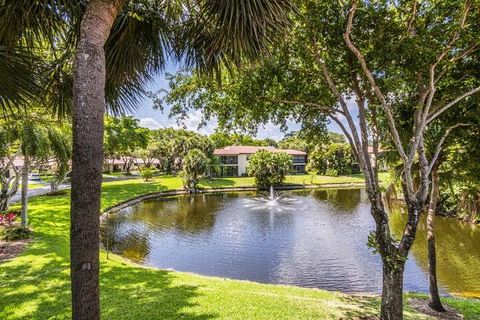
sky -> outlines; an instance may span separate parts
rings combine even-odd
[[[145,99],[137,110],[132,112],[133,116],[140,120],[140,125],[147,128],[154,129],[171,127],[174,128],[186,128],[193,131],[196,131],[202,134],[210,134],[215,131],[217,124],[215,120],[210,121],[204,126],[199,128],[202,118],[201,110],[195,110],[190,113],[188,118],[183,121],[180,125],[175,118],[169,119],[169,109],[167,106],[164,111],[154,110],[152,101],[149,99]],[[157,91],[160,89],[168,89],[168,81],[164,78],[167,73],[174,73],[179,70],[181,66],[170,61],[166,66],[165,71],[155,77],[153,82],[149,84],[148,90],[153,91]],[[279,127],[271,123],[268,123],[259,129],[257,135],[259,139],[271,138],[277,140],[281,140],[285,133],[281,131]],[[293,122],[288,122],[288,132],[295,131],[300,129],[300,124]],[[334,122],[328,125],[329,130],[341,133],[340,128]],[[354,102],[349,100],[350,107],[354,107]],[[346,120],[342,118],[342,123]]]

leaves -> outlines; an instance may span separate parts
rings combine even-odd
[[[258,189],[265,190],[272,186],[278,185],[282,184],[287,174],[291,171],[293,163],[292,157],[286,153],[282,152],[272,152],[265,150],[260,150],[249,157],[247,171],[249,176],[253,176],[255,179],[255,184]]]

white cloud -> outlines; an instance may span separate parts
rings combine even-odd
[[[182,121],[183,126],[188,130],[197,131],[202,134],[208,135],[213,133],[215,128],[217,127],[217,120],[215,119],[209,121],[203,126],[199,128],[199,126],[202,122],[202,116],[203,118],[202,111],[200,110],[196,110],[188,114],[187,118]],[[178,124],[177,127],[179,127]]]
[[[217,120],[215,119],[207,122],[205,126],[199,127],[202,121],[202,114],[201,110],[196,110],[188,114],[188,116],[179,123],[174,119],[161,119],[155,119],[151,117],[147,117],[141,118],[139,122],[140,126],[154,130],[160,128],[164,128],[185,129],[198,132],[198,133],[207,135],[213,133],[217,125]]]
[[[259,127],[256,137],[260,139],[270,138],[276,140],[280,140],[282,139],[284,135],[278,126],[269,121],[269,122]]]
[[[139,124],[142,128],[143,127],[154,130],[163,127],[159,122],[154,119],[149,117],[145,117],[140,119]]]

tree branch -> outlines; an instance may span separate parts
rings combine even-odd
[[[351,41],[350,37],[352,30],[353,22],[353,18],[355,14],[357,7],[357,0],[352,0],[352,6],[348,14],[348,20],[346,30],[343,36],[348,48],[352,51],[357,58],[361,66],[364,73],[374,90],[375,94],[380,101],[383,109],[387,117],[388,122],[393,139],[396,147],[401,157],[405,161],[407,161],[407,157],[402,145],[402,143],[397,129],[395,123],[392,112],[388,106],[385,98],[383,94],[377,84],[372,74],[367,65],[364,57]]]
[[[347,103],[342,95],[338,90],[336,86],[331,77],[327,67],[325,63],[321,57],[315,40],[312,40],[313,46],[313,53],[315,60],[317,64],[320,68],[325,79],[330,89],[333,93],[337,99],[343,111],[343,115],[346,117],[348,124],[350,128],[352,141],[358,154],[358,158],[359,164],[363,167],[365,167],[364,162],[367,159],[363,151],[362,145],[354,122],[352,117],[348,109]]]
[[[430,174],[436,163],[442,150],[444,142],[452,130],[458,127],[472,125],[468,123],[458,123],[458,124],[451,126],[447,128],[444,134],[440,139],[436,147],[435,153],[430,162],[428,173]]]
[[[480,86],[479,86],[459,96],[444,106],[433,112],[429,114],[426,120],[426,124],[427,124],[434,120],[445,111],[460,101],[478,92],[480,92]]]
[[[344,115],[343,111],[337,108],[331,108],[319,103],[302,101],[298,100],[276,99],[271,98],[264,96],[259,96],[258,99],[262,100],[266,100],[273,103],[280,103],[297,105],[301,105],[315,107],[326,113],[339,113],[343,115]]]

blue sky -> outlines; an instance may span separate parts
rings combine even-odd
[[[169,109],[168,107],[162,112],[158,110],[154,110],[152,106],[152,101],[145,99],[137,110],[131,113],[134,117],[139,119],[142,126],[154,129],[168,127],[178,128],[183,126],[190,130],[197,131],[203,134],[212,134],[217,126],[216,121],[211,121],[205,126],[201,128],[198,128],[202,115],[200,110],[190,113],[189,118],[182,123],[184,124],[178,125],[176,119],[168,119]],[[149,86],[149,90],[156,91],[162,88],[167,90],[168,86],[168,82],[165,78],[165,73],[175,73],[180,67],[180,65],[172,63],[168,63],[164,72],[155,77],[154,81]],[[257,137],[262,139],[267,138],[272,138],[279,141],[285,134],[276,126],[270,123],[261,128],[260,128],[257,134]],[[294,131],[299,129],[300,125],[291,121],[288,126],[289,131]],[[330,131],[341,132],[339,128],[336,124],[332,123],[328,125]]]

